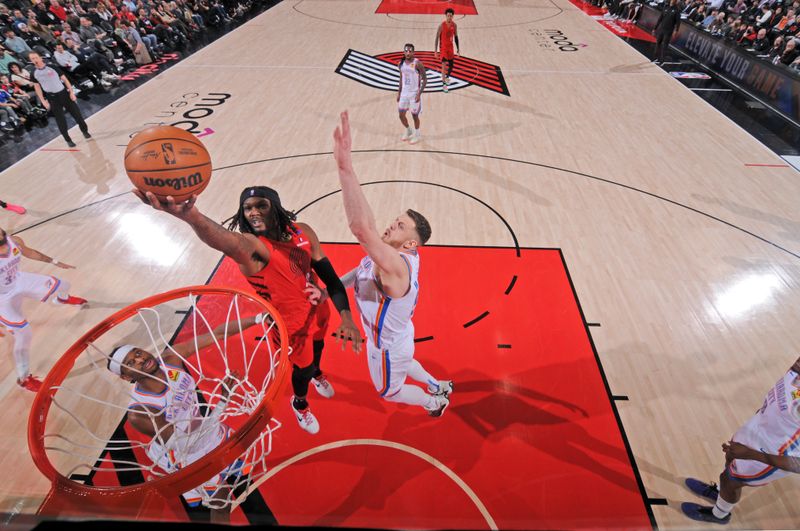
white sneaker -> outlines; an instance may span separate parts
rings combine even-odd
[[[449,399],[445,396],[440,396],[434,395],[435,402],[435,406],[432,408],[425,408],[428,412],[429,416],[434,417],[441,417],[445,410],[449,405]]]
[[[413,134],[409,140],[410,145],[411,144],[415,144],[417,143],[421,140],[421,136],[418,131]]]
[[[454,390],[454,385],[453,381],[439,380],[436,386],[428,385],[428,390],[432,395],[449,397],[449,396]]]
[[[290,404],[293,411],[301,428],[311,434],[317,434],[320,428],[319,424],[315,416],[311,412],[309,407],[303,410],[297,410],[293,405],[294,397],[290,398]]]
[[[411,128],[407,128],[405,132],[401,137],[401,141],[407,141],[413,136],[413,132]]]
[[[312,382],[315,388],[320,395],[326,398],[332,398],[335,393],[334,389],[324,374],[316,378],[312,378]]]

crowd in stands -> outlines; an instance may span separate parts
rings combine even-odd
[[[797,72],[800,72],[800,7],[800,0],[769,1],[765,0],[714,0],[707,2],[692,0],[683,7],[682,18],[723,39],[743,46],[759,57],[777,65],[782,64]]]
[[[769,61],[776,65],[783,65],[796,73],[800,73],[800,0],[680,0],[681,18],[684,23],[688,22],[722,39],[739,44],[761,59]],[[669,1],[659,0],[584,0],[600,7],[605,6],[608,11],[604,18],[632,22],[639,16],[641,5],[646,1],[654,6],[667,5]]]
[[[0,137],[28,130],[36,123],[42,124],[48,120],[48,113],[37,99],[32,78],[33,67],[28,58],[30,51],[38,52],[50,67],[57,68],[84,97],[91,92],[104,92],[120,82],[120,76],[131,70],[158,60],[166,53],[184,51],[195,40],[203,37],[210,27],[220,27],[243,19],[259,0],[8,0],[0,5]]]

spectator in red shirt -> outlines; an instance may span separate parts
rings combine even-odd
[[[65,9],[60,5],[58,0],[50,0],[50,4],[49,11],[57,17],[61,22],[65,22],[67,19],[67,14]]]

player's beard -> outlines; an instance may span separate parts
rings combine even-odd
[[[0,239],[0,246],[4,246],[8,244],[8,234],[4,235],[2,239]]]

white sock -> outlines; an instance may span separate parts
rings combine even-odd
[[[69,298],[70,283],[64,280],[60,280],[60,284],[56,292],[56,300],[64,301]]]
[[[420,406],[430,409],[432,409],[437,405],[434,397],[428,394],[421,388],[417,386],[404,384],[401,388],[400,391],[393,395],[385,398],[388,401]]]
[[[413,359],[407,373],[412,379],[427,385],[430,391],[432,387],[438,390],[438,380],[428,373],[418,361]]]
[[[720,519],[725,518],[731,512],[735,505],[735,503],[730,503],[724,500],[721,495],[717,497],[717,501],[712,511],[714,516]]]
[[[12,330],[14,339],[13,355],[14,357],[18,379],[22,380],[30,374],[29,361],[29,355],[32,336],[30,325],[26,322],[25,326],[21,328],[16,328]]]

